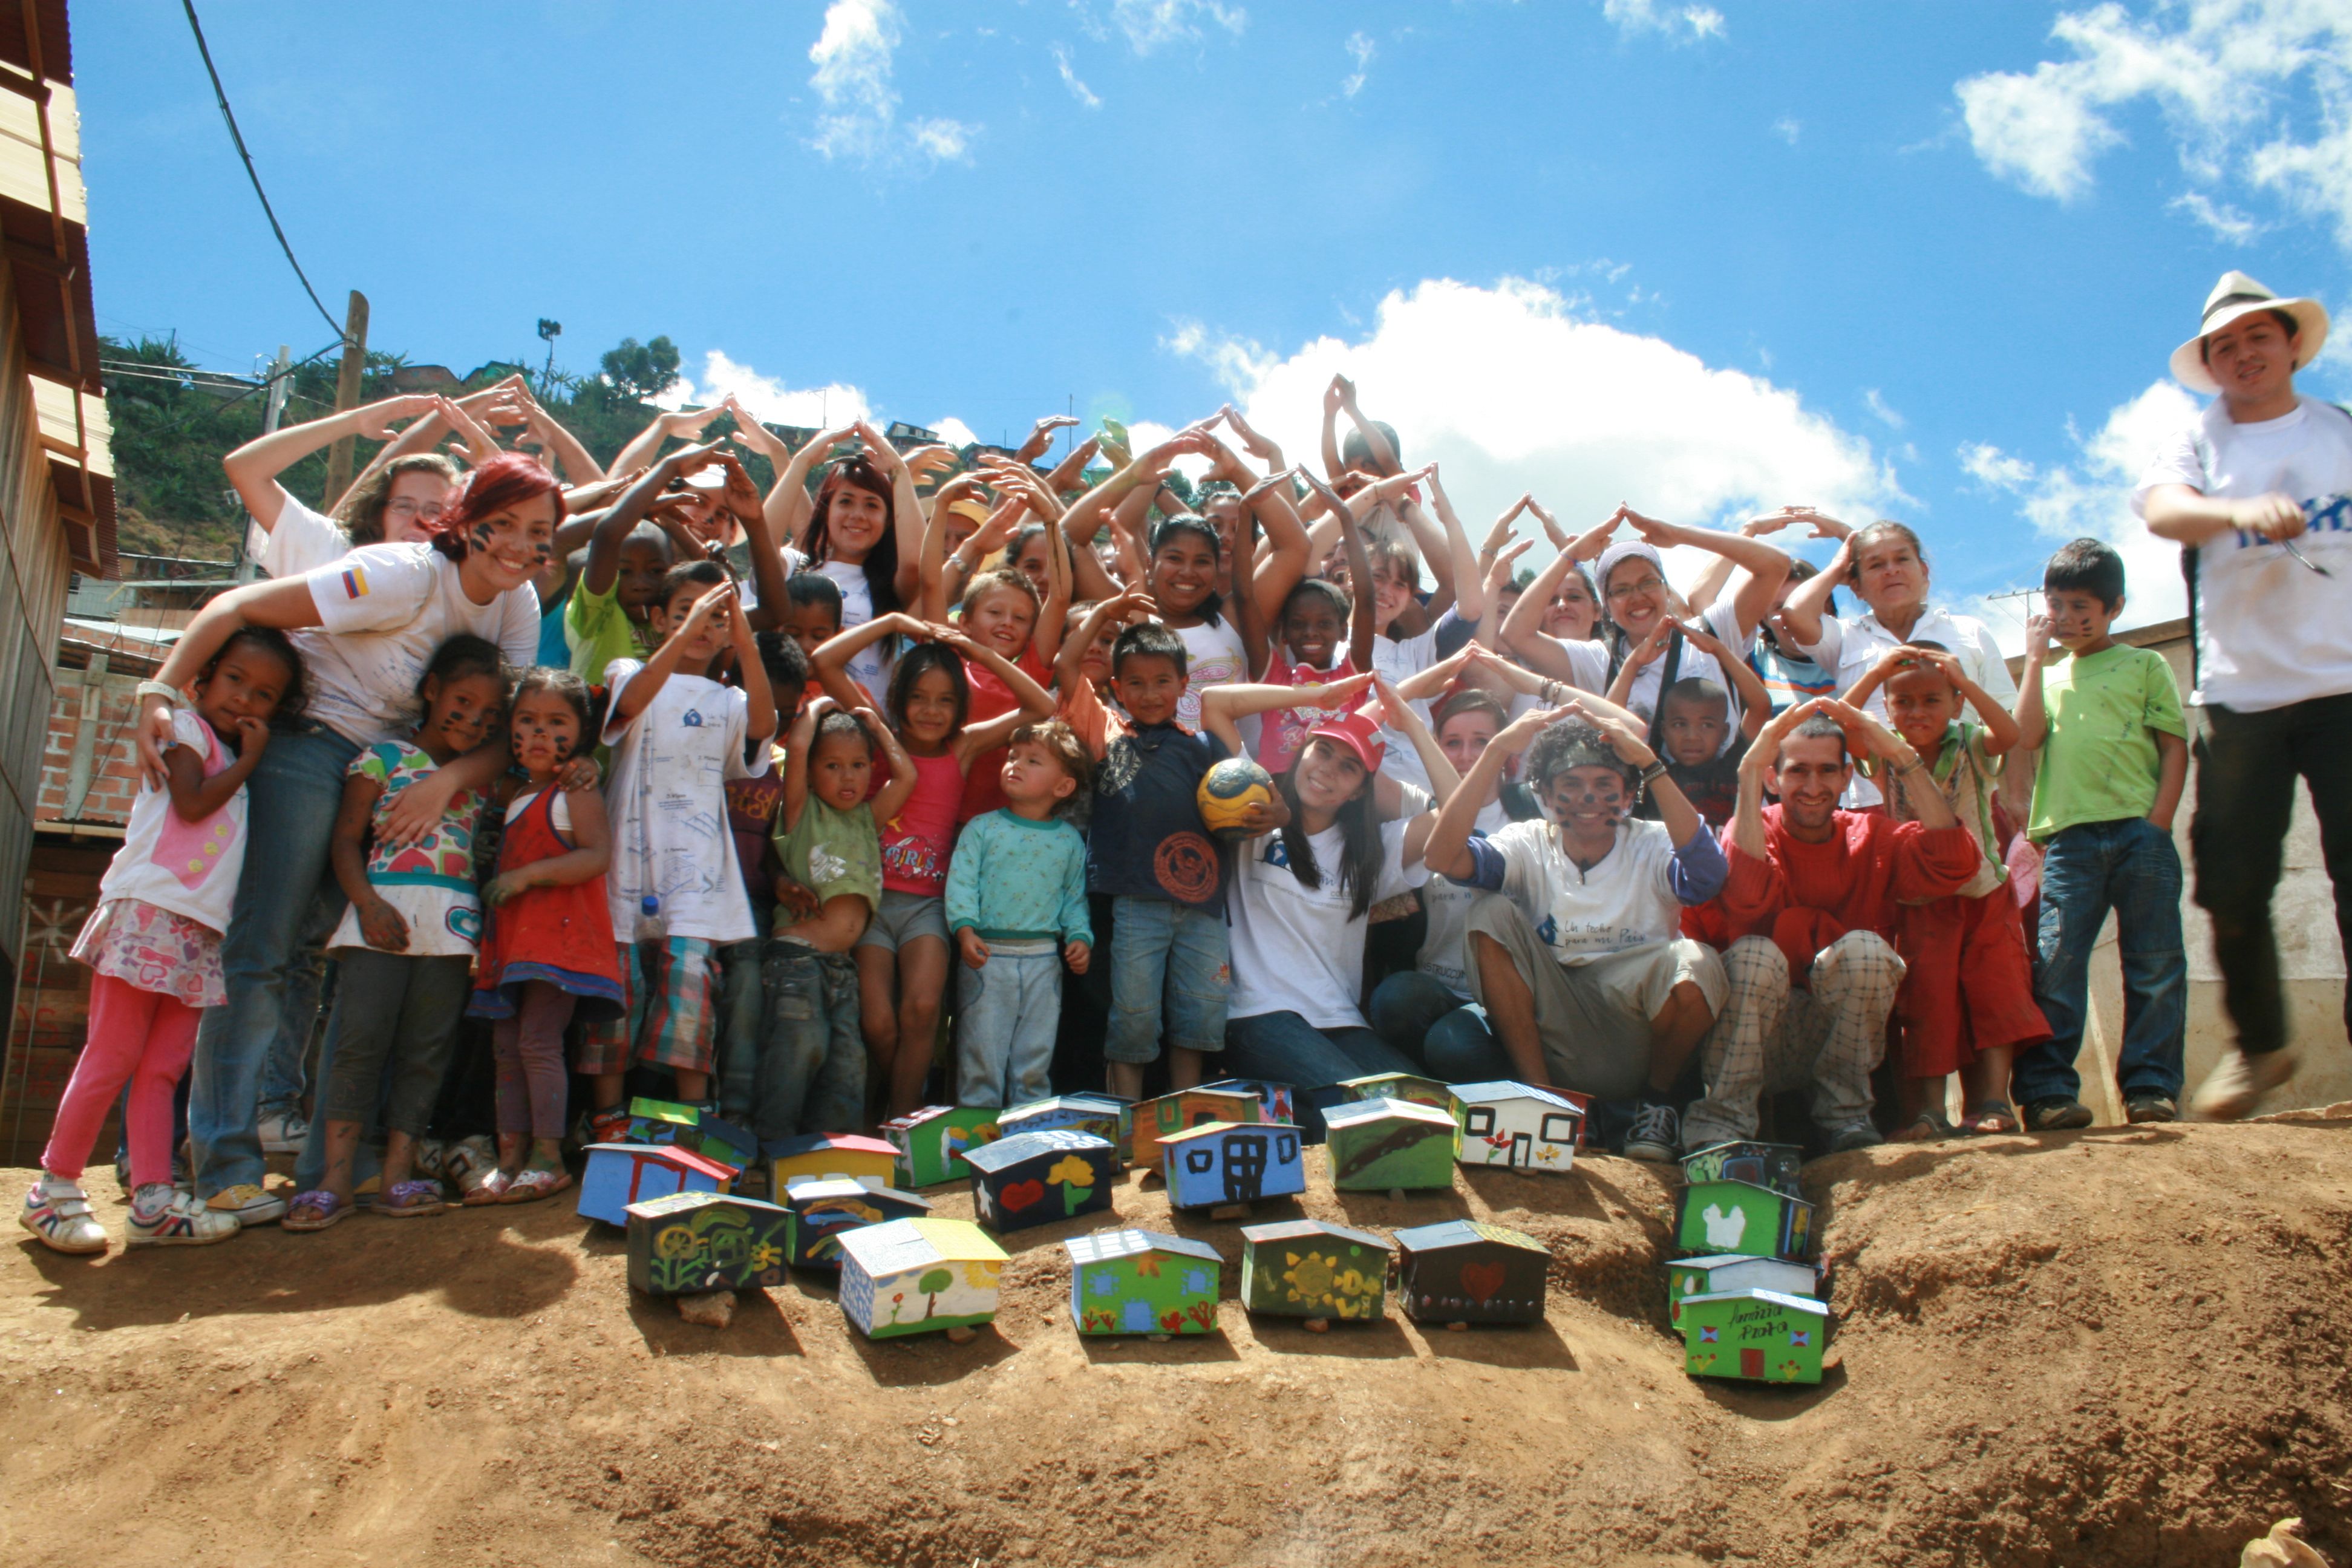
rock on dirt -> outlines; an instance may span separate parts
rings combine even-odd
[[[24,1239],[0,1256],[0,1560],[14,1568],[373,1562],[963,1568],[982,1564],[1823,1564],[2220,1565],[2288,1515],[2333,1562],[2352,1559],[2352,1107],[2234,1127],[2133,1127],[1870,1150],[1809,1166],[1837,1316],[1836,1370],[1816,1389],[1690,1381],[1665,1323],[1663,1279],[1672,1172],[1593,1156],[1563,1178],[1465,1170],[1450,1194],[1335,1195],[1315,1163],[1306,1200],[1258,1208],[1381,1229],[1466,1215],[1525,1229],[1552,1249],[1550,1310],[1541,1325],[1429,1333],[1397,1316],[1316,1334],[1238,1307],[1239,1226],[1171,1215],[1161,1193],[1122,1181],[1116,1221],[1205,1238],[1227,1258],[1218,1334],[1171,1341],[1078,1339],[1069,1323],[1062,1237],[1112,1223],[1104,1215],[1015,1233],[998,1323],[960,1346],[935,1335],[871,1344],[848,1329],[823,1275],[744,1296],[723,1334],[628,1291],[621,1237],[551,1204],[464,1210],[395,1226],[366,1215],[319,1237],[256,1230],[217,1247],[67,1259]],[[119,1236],[117,1195],[101,1177],[91,1195]],[[938,1213],[969,1215],[968,1196],[937,1188]]]

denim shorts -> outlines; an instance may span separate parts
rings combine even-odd
[[[908,942],[924,936],[934,937],[946,945],[950,940],[945,918],[943,897],[911,894],[886,889],[856,946],[871,946],[896,952]]]

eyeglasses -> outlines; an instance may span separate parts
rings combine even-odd
[[[446,502],[421,503],[405,498],[389,501],[384,510],[386,517],[411,518],[430,521],[436,519],[446,511]]]
[[[1654,575],[1631,584],[1614,585],[1608,589],[1606,597],[1612,604],[1619,603],[1637,595],[1651,593],[1664,588],[1665,584],[1662,579]]]

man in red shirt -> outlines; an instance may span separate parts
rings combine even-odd
[[[1974,874],[1981,854],[1913,749],[1896,734],[1841,700],[1819,699],[1790,706],[1761,731],[1740,765],[1738,810],[1727,835],[1727,879],[1720,896],[1730,994],[1707,1042],[1704,1061],[1706,1093],[1685,1113],[1685,1148],[1755,1136],[1759,1094],[1811,1085],[1813,1116],[1837,1152],[1878,1143],[1869,1078],[1884,1055],[1886,1024],[1906,969],[1891,941],[1897,904],[1950,896]],[[1902,789],[1918,821],[1896,823],[1881,810],[1844,811],[1836,806],[1852,776],[1853,752],[1881,758],[1888,786]],[[1768,776],[1780,804],[1762,805]]]

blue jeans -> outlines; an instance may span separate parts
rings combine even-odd
[[[1433,975],[1412,970],[1391,975],[1375,989],[1365,1010],[1371,1026],[1392,1049],[1421,1061],[1418,1070],[1449,1084],[1511,1079],[1515,1070],[1507,1051],[1492,1032],[1483,1007],[1456,994]]]
[[[987,964],[976,970],[956,961],[958,1061],[956,1103],[962,1106],[1003,1107],[1024,1104],[1050,1094],[1050,1074],[1060,1015],[1063,964],[1058,942],[991,943]]]
[[[1222,916],[1162,900],[1121,895],[1115,900],[1110,949],[1112,1010],[1103,1054],[1110,1061],[1140,1065],[1157,1059],[1163,1033],[1171,1047],[1214,1054],[1225,1046],[1225,1001],[1231,980],[1225,924]]]
[[[260,1096],[261,1116],[299,1112],[306,1087],[306,1058],[331,984],[331,963],[322,948],[340,920],[343,900],[340,887],[328,879],[305,921],[296,953],[285,971],[279,1030],[266,1060]]]
[[[1308,1142],[1319,1141],[1324,1132],[1321,1109],[1336,1096],[1320,1092],[1347,1079],[1385,1072],[1417,1072],[1417,1062],[1389,1046],[1370,1028],[1357,1026],[1317,1028],[1295,1012],[1281,1011],[1231,1020],[1226,1026],[1225,1051],[1219,1070],[1226,1076],[1286,1082],[1295,1086],[1297,1123]]]
[[[713,1095],[725,1120],[747,1129],[751,1120],[756,1093],[764,1012],[763,938],[718,946],[719,973],[717,1066]],[[755,921],[762,931],[769,925],[768,912],[755,910]]]
[[[2051,1028],[2050,1040],[2021,1050],[2012,1069],[2012,1089],[2021,1105],[2046,1099],[2078,1099],[2082,1086],[2075,1066],[2085,1024],[2089,963],[2109,908],[2116,911],[2125,1002],[2124,1036],[2117,1068],[2121,1092],[2178,1098],[2181,1090],[2188,978],[2180,915],[2183,873],[2172,837],[2141,817],[2073,826],[2058,832],[2044,846],[2034,997]]]
[[[247,784],[250,842],[222,949],[226,1002],[207,1011],[199,1027],[192,1065],[189,1117],[198,1195],[208,1198],[233,1185],[261,1183],[265,1167],[257,1132],[259,1101],[266,1068],[283,1029],[286,979],[315,900],[326,897],[340,914],[342,896],[327,875],[331,837],[341,801],[346,767],[362,747],[324,728],[274,737]]]
[[[851,955],[821,952],[803,942],[772,940],[765,946],[761,967],[766,1016],[753,1095],[751,1131],[763,1142],[804,1132],[840,1131],[860,1127],[865,1120],[866,1055],[861,1030],[857,970]]]

